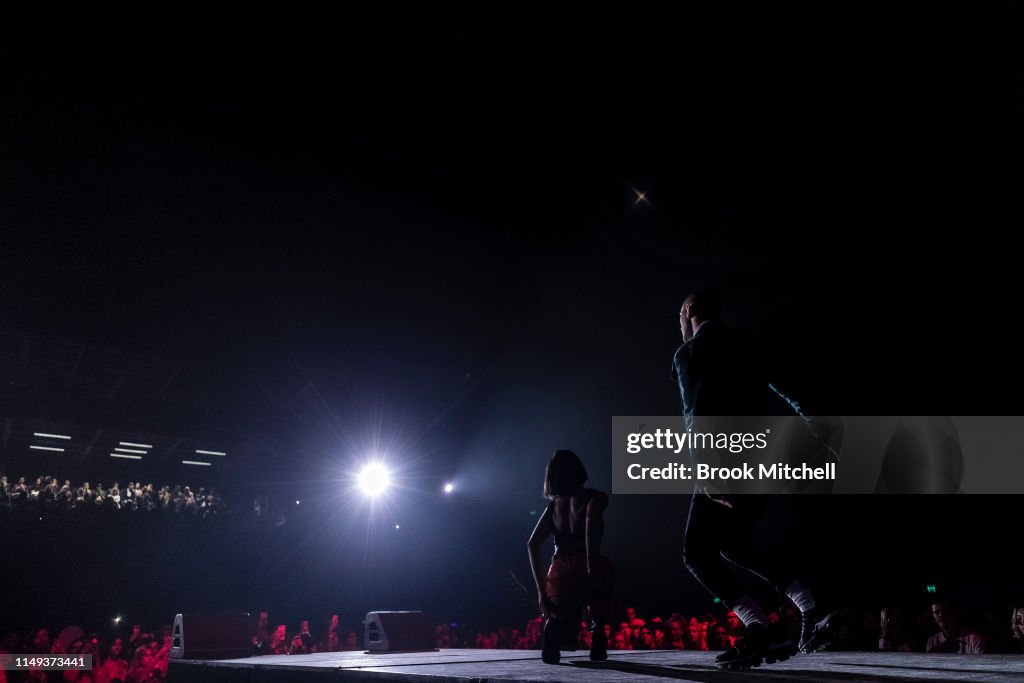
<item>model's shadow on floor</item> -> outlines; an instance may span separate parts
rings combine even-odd
[[[701,683],[727,683],[733,681],[750,681],[754,677],[766,681],[803,681],[807,683],[828,683],[834,681],[861,681],[872,683],[891,681],[905,683],[935,683],[936,677],[919,677],[895,676],[880,674],[865,674],[844,672],[783,669],[772,670],[772,665],[762,665],[756,668],[732,671],[711,667],[688,664],[672,666],[637,663],[611,659],[605,662],[573,661],[572,666],[676,679]]]

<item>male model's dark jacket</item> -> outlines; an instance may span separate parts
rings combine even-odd
[[[809,415],[797,400],[797,394],[803,399],[807,392],[797,389],[777,358],[764,343],[746,333],[729,327],[717,321],[707,321],[701,325],[692,339],[679,347],[673,359],[673,377],[678,383],[681,400],[681,411],[689,424],[694,416],[756,416],[773,414],[771,395],[773,391],[785,400],[799,416]]]
[[[779,405],[773,406],[773,392],[787,402],[818,443],[832,449],[830,442],[835,434],[828,417],[814,412],[813,402],[805,404],[796,400],[808,401],[809,391],[804,387],[797,387],[794,378],[785,371],[779,359],[766,344],[749,334],[729,327],[717,321],[706,321],[697,331],[693,338],[679,347],[673,359],[673,376],[679,386],[682,412],[687,428],[697,433],[758,433],[769,423],[763,418],[782,412]],[[690,454],[692,461],[731,466],[750,459],[748,451],[737,453],[720,449],[691,449]],[[720,492],[772,493],[779,487],[774,481],[736,482],[721,486]],[[805,460],[800,449],[786,449],[786,459]],[[764,462],[775,462],[779,451],[759,453]],[[787,426],[776,422],[773,435],[794,434],[789,430],[778,432]],[[800,481],[798,489],[802,490],[808,483]],[[787,438],[778,443],[793,445]]]

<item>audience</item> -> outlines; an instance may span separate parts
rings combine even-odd
[[[48,682],[67,681],[78,683],[136,683],[165,681],[167,675],[171,642],[168,626],[165,630],[168,634],[159,640],[150,633],[141,634],[135,639],[136,645],[126,653],[125,638],[115,635],[101,647],[99,639],[95,634],[87,636],[77,627],[62,629],[60,637],[52,638],[46,628],[37,629],[24,640],[15,634],[9,634],[0,639],[0,656],[15,654],[76,655],[92,655],[92,671],[30,669],[16,675],[0,670],[0,681],[13,680],[24,680],[36,682]]]
[[[97,635],[86,636],[78,627],[64,628],[55,639],[48,628],[38,628],[24,635],[8,634],[0,637],[0,654],[93,654],[92,672],[33,671],[20,680],[43,681],[78,681],[82,683],[136,683],[166,680],[171,643],[169,625],[159,639],[136,624],[128,637],[115,633],[101,645]],[[931,604],[931,635],[919,633],[904,620],[904,610],[891,604],[882,609],[880,621],[848,610],[843,633],[832,649],[852,649],[873,638],[879,652],[931,652],[978,654],[996,651],[1021,654],[1024,650],[1024,606],[1011,609],[1009,629],[1000,625],[997,632],[980,633],[964,623],[961,615],[943,601]],[[743,624],[730,612],[718,618],[708,614],[688,618],[679,613],[642,619],[630,608],[617,628],[605,624],[611,650],[723,650],[733,646],[743,637]],[[253,654],[299,655],[317,652],[332,652],[363,649],[359,630],[342,629],[337,614],[332,615],[318,639],[306,620],[293,632],[282,623],[270,634],[268,614],[263,611],[253,625]],[[535,650],[541,647],[542,622],[539,617],[529,620],[523,629],[510,626],[478,629],[452,624],[438,624],[434,630],[437,648],[470,648]],[[580,622],[577,649],[588,650],[590,633],[586,622]],[[783,629],[786,613],[772,612],[772,623]],[[991,648],[989,643],[1006,643],[998,648]]]
[[[45,511],[100,509],[120,511],[160,511],[187,514],[204,518],[217,515],[225,509],[224,501],[213,490],[200,487],[197,492],[184,485],[164,486],[156,489],[152,483],[146,484],[129,481],[123,489],[118,481],[114,481],[108,488],[100,481],[93,487],[89,481],[76,487],[68,480],[61,482],[54,476],[39,476],[30,485],[24,477],[19,477],[16,484],[12,484],[6,476],[0,476],[0,506]]]

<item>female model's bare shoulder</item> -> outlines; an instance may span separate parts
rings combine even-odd
[[[605,492],[595,489],[586,489],[589,493],[588,504],[592,506],[596,506],[602,509],[607,508],[609,497]]]

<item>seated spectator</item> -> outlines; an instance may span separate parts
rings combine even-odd
[[[29,645],[25,652],[29,654],[48,654],[51,650],[51,639],[48,629],[41,628],[34,631],[29,641]]]
[[[338,632],[339,624],[339,618],[338,614],[333,614],[328,624],[325,637],[315,648],[317,652],[335,652],[342,650],[341,638]]]
[[[141,498],[140,509],[144,509],[147,512],[151,511],[157,508],[159,501],[157,495],[154,491],[154,487],[151,482],[141,489],[140,498]]]
[[[733,639],[729,636],[728,627],[723,623],[716,623],[708,627],[709,638],[708,643],[708,650],[727,650],[735,645]]]
[[[582,619],[580,623],[580,627],[577,633],[576,641],[579,647],[589,650],[591,647],[593,641],[589,626],[586,619]]]
[[[1024,653],[1024,607],[1015,607],[1011,613],[1011,638],[1008,650],[1009,653],[1019,654]]]
[[[633,632],[632,628],[629,623],[624,621],[620,623],[619,627],[618,632],[622,633],[628,646],[627,650],[632,647],[633,637]]]
[[[684,648],[690,650],[707,650],[706,643],[702,637],[703,630],[701,624],[696,617],[691,617],[687,623],[684,632]]]
[[[212,494],[209,494],[202,499],[200,506],[203,519],[217,514],[217,506],[215,498]]]
[[[931,606],[933,618],[940,631],[929,639],[926,645],[925,651],[964,654],[985,654],[987,650],[987,645],[983,637],[978,633],[962,625],[957,614],[950,607],[947,603],[937,602]]]
[[[188,491],[187,490],[184,506],[185,511],[190,514],[195,514],[198,510],[198,505],[195,496],[194,492]]]
[[[127,672],[126,683],[140,683],[144,681],[151,681],[156,679],[156,670],[154,653],[148,643],[139,646],[135,651]]]
[[[261,611],[258,618],[255,631],[252,640],[254,655],[263,655],[268,653],[270,640],[268,611]]]
[[[658,617],[656,617],[651,620],[654,637],[654,649],[667,649],[666,640],[667,636],[665,623]]]
[[[735,641],[743,636],[745,632],[745,628],[742,622],[734,611],[729,611],[726,616],[726,621],[725,623],[731,638]]]
[[[532,619],[527,623],[525,637],[530,644],[529,649],[534,649],[540,640],[543,627],[543,619],[539,616]],[[610,636],[609,625],[605,624],[606,635]]]
[[[287,654],[288,650],[288,645],[286,631],[286,626],[283,624],[279,624],[272,635],[269,649],[271,654]]]
[[[708,650],[709,649],[710,636],[717,621],[710,613],[706,613],[698,622],[700,626],[701,634],[701,645],[703,650]]]
[[[311,635],[306,632],[301,632],[293,635],[287,653],[289,655],[294,655],[309,654],[312,650],[312,642]]]
[[[666,636],[665,649],[680,650],[688,649],[685,642],[684,629],[682,623],[676,618],[672,618],[668,623]]]
[[[53,489],[52,479],[49,477],[45,477],[39,490],[38,495],[38,500],[46,507],[52,507],[52,503],[55,493]]]
[[[25,481],[25,477],[20,477],[18,483],[13,488],[11,497],[12,499],[12,504],[24,503],[28,501],[29,493],[29,489]]]
[[[878,641],[878,650],[893,652],[912,652],[916,649],[910,637],[900,609],[890,606],[882,609],[880,619],[880,637]]]
[[[435,646],[439,649],[451,648],[451,634],[449,626],[446,624],[437,624],[435,627]],[[512,647],[516,647],[515,643]]]
[[[510,643],[509,648],[514,648],[519,641],[521,637],[521,633],[520,629],[516,628],[510,628]],[[588,632],[588,640],[589,638],[589,630]],[[589,648],[589,644],[587,647]]]
[[[655,640],[654,635],[650,627],[645,625],[640,627],[638,637],[634,649],[641,650],[651,650],[655,649]]]
[[[110,679],[106,677],[104,672],[96,668],[100,659],[98,648],[98,638],[81,636],[71,641],[67,646],[66,654],[75,655],[92,655],[94,669],[90,671],[73,669],[65,670],[61,679],[68,683],[111,683]]]
[[[6,660],[8,655],[21,653],[25,653],[25,649],[21,644],[21,640],[14,634],[9,634],[0,639],[0,656]],[[0,666],[0,683],[8,683],[6,670]]]
[[[58,494],[57,505],[66,509],[73,507],[75,497],[69,481],[65,481]]]
[[[117,637],[103,650],[100,662],[98,668],[102,670],[102,674],[96,677],[104,679],[112,683],[115,681],[126,681],[128,670],[128,663],[125,657],[124,648],[124,643],[121,637]]]
[[[162,641],[157,648],[158,643],[155,640],[151,646],[154,651],[152,680],[162,681],[166,679],[169,666],[170,652],[172,643],[172,639],[169,625],[165,627]]]
[[[297,649],[295,639],[293,638],[289,654],[308,654],[314,652],[314,641],[310,629],[308,620],[302,620],[297,636],[302,647]]]

